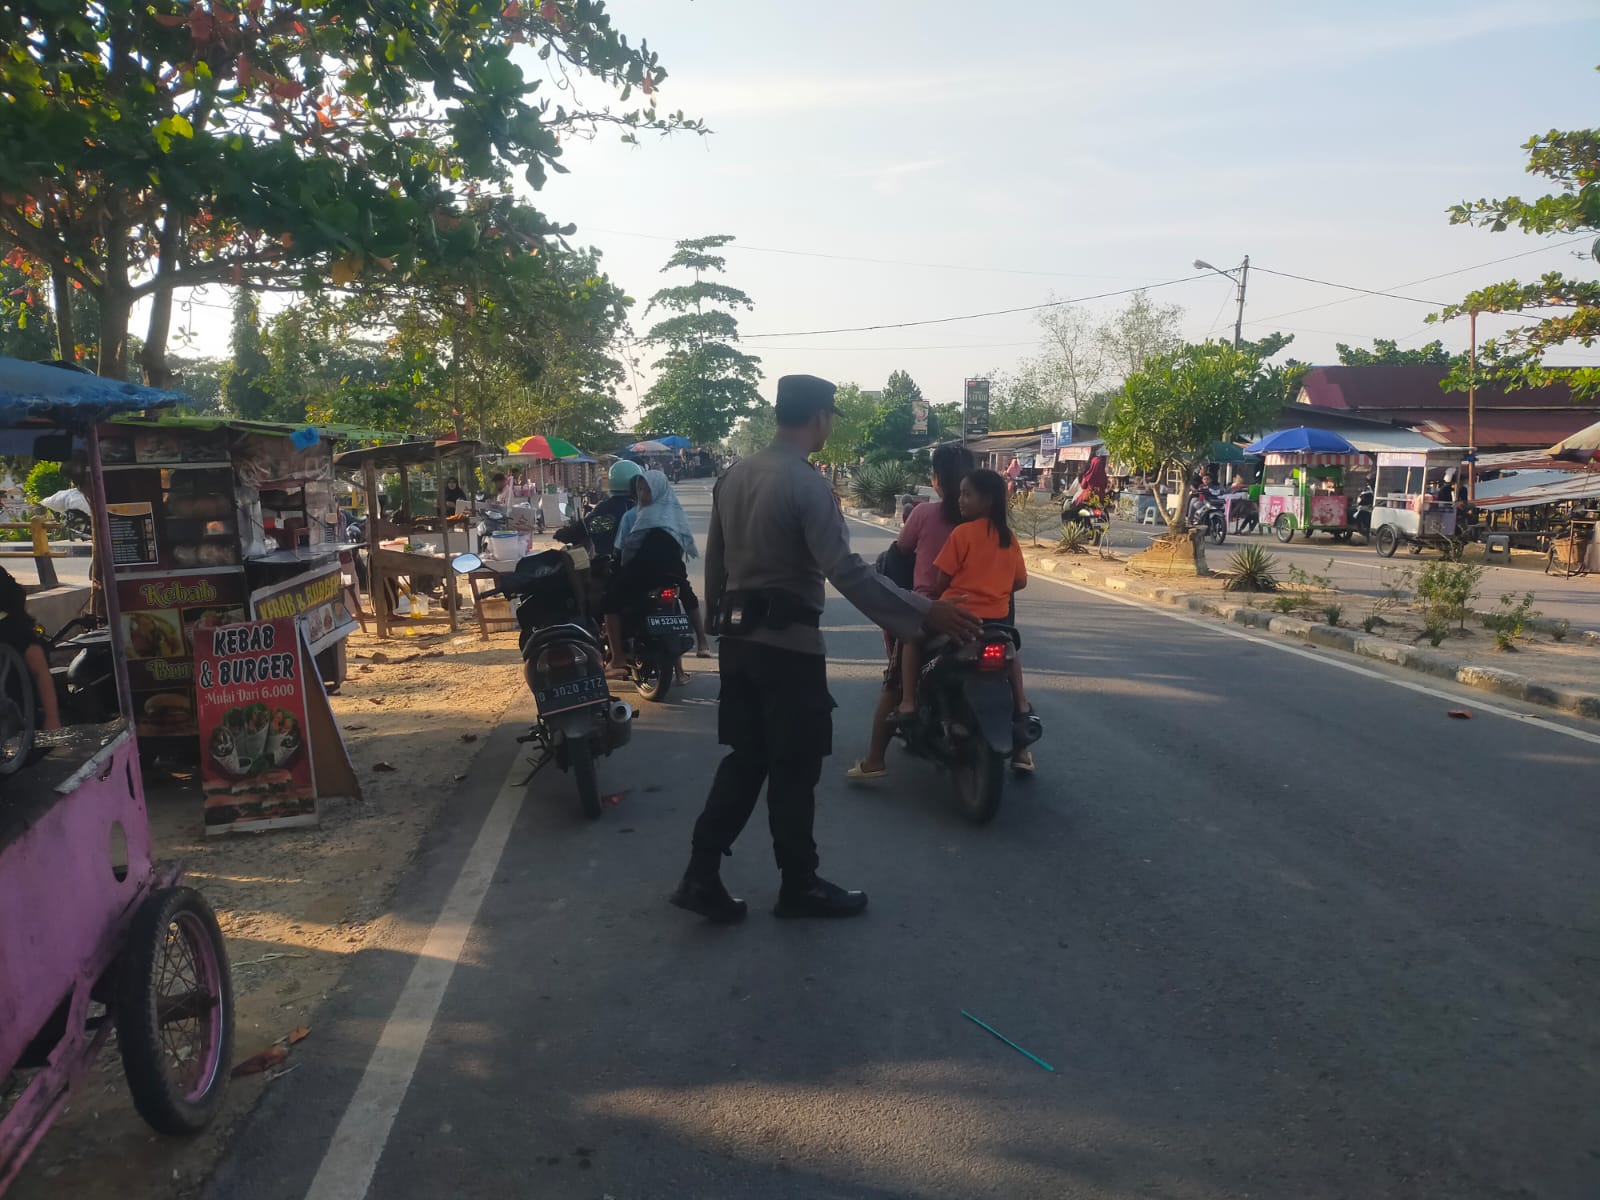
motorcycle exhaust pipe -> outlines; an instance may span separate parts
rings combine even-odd
[[[634,709],[623,700],[613,700],[607,710],[607,742],[612,750],[625,745],[631,740],[632,721],[635,714]]]

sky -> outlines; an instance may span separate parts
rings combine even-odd
[[[864,332],[815,333],[1028,306],[1178,280],[1152,296],[1184,307],[1187,337],[1232,335],[1234,284],[1193,268],[1196,257],[1228,268],[1251,256],[1244,336],[1293,332],[1295,358],[1334,362],[1336,343],[1390,338],[1412,347],[1438,337],[1464,350],[1467,323],[1426,326],[1430,304],[1363,296],[1267,273],[1271,270],[1446,303],[1485,283],[1559,268],[1592,279],[1597,265],[1538,238],[1449,226],[1446,207],[1463,199],[1549,190],[1525,174],[1522,144],[1536,131],[1593,127],[1600,102],[1600,4],[1410,0],[1329,5],[1131,0],[1118,4],[864,0],[828,5],[755,0],[610,0],[617,27],[657,51],[670,74],[658,101],[707,121],[711,136],[680,134],[622,146],[613,130],[564,143],[565,176],[553,176],[534,202],[603,252],[603,266],[635,298],[634,329],[648,327],[645,305],[675,238],[732,233],[725,281],[750,293],[756,307],[741,317],[746,349],[761,355],[768,397],[780,374],[803,371],[872,388],[905,368],[933,401],[958,400],[964,377],[1009,370],[1037,348],[1037,328],[1030,313]],[[622,397],[631,410],[650,373],[639,370]],[[1085,302],[1099,316],[1126,302],[1125,297]],[[578,98],[596,104],[601,89],[579,84]],[[1525,259],[1464,270],[1532,250]]]

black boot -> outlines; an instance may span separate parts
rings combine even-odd
[[[692,856],[690,865],[678,887],[668,899],[673,905],[698,914],[715,923],[730,924],[742,921],[748,912],[745,900],[730,896],[719,877],[720,854],[705,855],[698,851]]]
[[[773,914],[781,918],[826,918],[857,916],[866,909],[868,901],[867,893],[860,891],[848,891],[813,874],[793,880],[786,876]]]

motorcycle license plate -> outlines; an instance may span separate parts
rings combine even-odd
[[[542,716],[603,702],[609,698],[609,684],[602,673],[577,679],[554,683],[534,690],[535,702]]]
[[[647,616],[646,625],[650,633],[685,636],[691,636],[691,626],[687,616],[680,614],[657,614]]]

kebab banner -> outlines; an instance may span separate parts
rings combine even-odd
[[[216,834],[313,825],[317,823],[315,778],[307,729],[308,689],[307,669],[296,618],[286,618],[225,625],[202,624],[194,630],[194,675],[200,736],[206,832]]]

